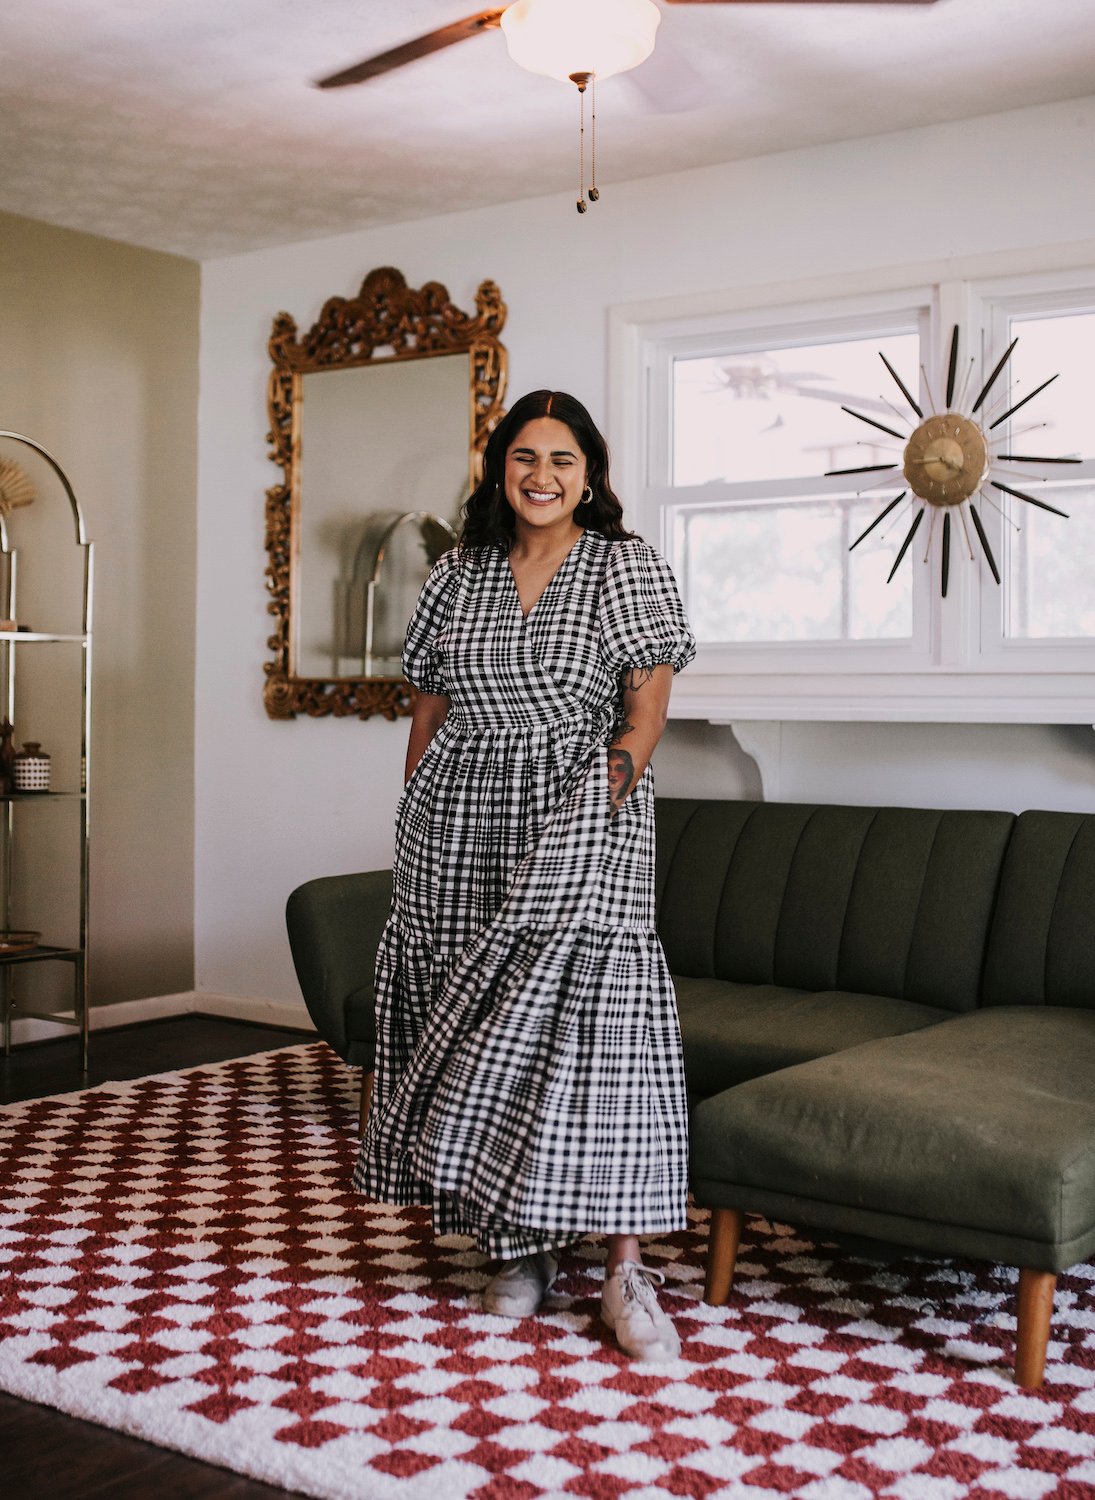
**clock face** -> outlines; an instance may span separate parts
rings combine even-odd
[[[931,505],[942,507],[957,506],[977,492],[985,480],[989,465],[987,441],[981,429],[973,420],[952,412],[925,419],[913,432],[905,448],[903,468],[906,479],[916,495]]]

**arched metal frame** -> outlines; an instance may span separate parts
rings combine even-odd
[[[70,480],[55,455],[34,439],[13,431],[0,431],[0,439],[19,444],[37,453],[49,465],[63,489],[71,507],[77,544],[83,551],[83,589],[80,632],[75,635],[0,629],[0,693],[9,722],[14,722],[16,711],[16,649],[61,643],[79,645],[82,653],[81,692],[81,786],[76,790],[7,795],[2,798],[0,865],[0,927],[9,928],[12,890],[12,863],[16,802],[44,797],[76,799],[79,807],[79,939],[77,947],[42,945],[25,952],[0,956],[0,1015],[2,1019],[4,1056],[10,1053],[13,1018],[31,1016],[56,1024],[77,1027],[80,1035],[81,1067],[87,1072],[89,1043],[89,990],[88,975],[89,893],[92,654],[93,545],[88,538],[83,514]],[[13,991],[13,968],[40,961],[71,962],[74,973],[74,1016],[17,1008]],[[6,517],[0,514],[0,553],[8,562],[0,587],[0,619],[17,621],[17,551],[10,544]]]
[[[291,719],[299,715],[367,718],[378,713],[389,719],[411,713],[415,692],[402,677],[318,678],[297,676],[292,672],[293,578],[300,542],[300,425],[302,378],[306,373],[464,352],[469,359],[469,467],[472,480],[477,479],[487,438],[503,415],[508,357],[499,337],[507,311],[496,284],[485,280],[476,291],[476,315],[465,314],[451,302],[446,287],[434,281],[412,290],[396,268],[381,267],[369,272],[355,298],[330,298],[312,328],[299,337],[294,319],[286,311],[276,315],[268,347],[274,367],[268,380],[269,456],[282,470],[282,481],[266,491],[266,533],[268,608],[276,623],[267,643],[274,657],[265,664],[264,702],[270,718]]]
[[[384,529],[376,545],[374,562],[366,593],[365,642],[365,657],[362,668],[366,673],[374,655],[374,612],[376,593],[381,581],[382,570],[388,544],[399,529],[412,523],[417,524],[424,539],[426,539],[427,524],[431,524],[446,533],[455,546],[458,538],[455,529],[441,517],[425,511],[413,511],[400,514]]]

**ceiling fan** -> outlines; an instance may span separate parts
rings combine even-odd
[[[513,50],[509,29],[503,19],[508,11],[520,12],[529,8],[528,0],[520,0],[515,4],[482,10],[334,73],[317,81],[318,88],[332,89],[367,81],[488,31],[500,28],[507,31],[507,40]],[[936,0],[765,0],[770,4],[869,4],[932,5]],[[662,0],[666,4],[755,4],[757,0]],[[658,18],[656,14],[649,33],[650,43],[643,55],[649,55]],[[644,58],[640,57],[613,71],[634,66]],[[586,0],[586,10],[593,10],[590,0]],[[602,69],[597,76],[609,76]],[[532,71],[548,71],[535,66]]]

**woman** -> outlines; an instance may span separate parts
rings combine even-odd
[[[460,546],[439,560],[424,587],[405,639],[404,673],[419,691],[410,732],[406,784],[398,811],[394,903],[378,954],[376,974],[378,1057],[374,1097],[354,1182],[361,1191],[384,1202],[433,1204],[435,1231],[471,1233],[483,1251],[506,1262],[483,1294],[486,1310],[512,1316],[533,1314],[557,1275],[561,1248],[590,1232],[610,1239],[602,1313],[626,1353],[643,1358],[674,1357],[680,1342],[652,1287],[661,1277],[643,1266],[637,1235],[676,1231],[685,1225],[687,1119],[679,1031],[671,983],[653,923],[653,791],[648,762],[665,723],[671,678],[695,652],[670,569],[653,549],[627,531],[609,481],[607,446],[582,404],[564,393],[537,391],[517,401],[486,444],[483,480],[467,502]]]

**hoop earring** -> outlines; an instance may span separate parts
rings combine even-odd
[[[587,485],[583,493],[583,495],[579,503],[586,505],[590,504],[593,499],[593,494],[592,487]]]

